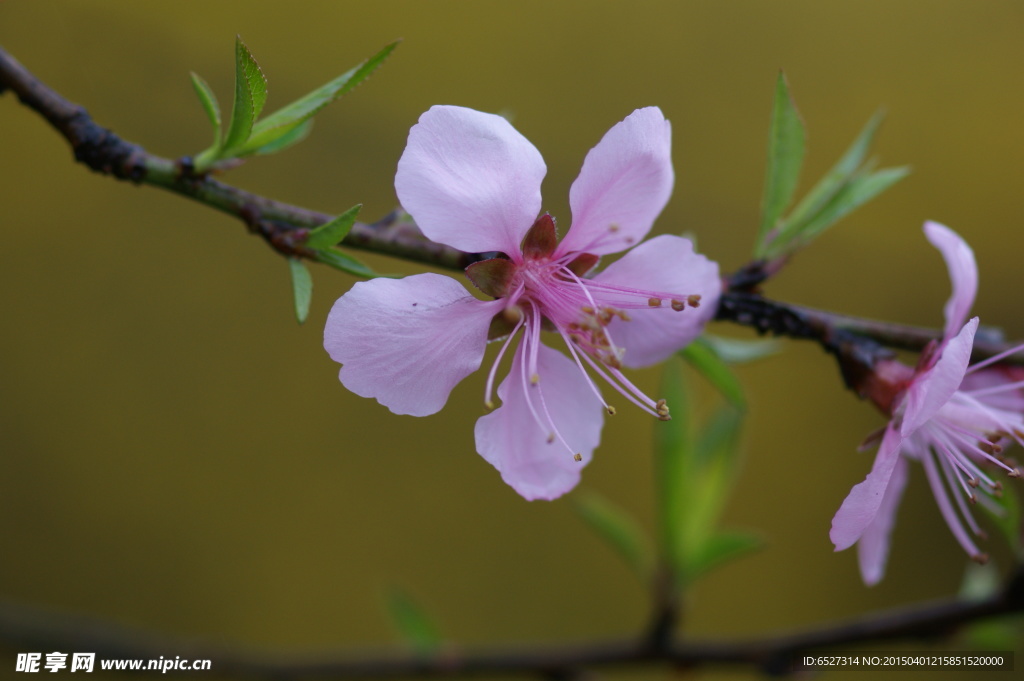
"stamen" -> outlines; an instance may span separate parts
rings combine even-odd
[[[530,383],[533,385],[539,384],[540,378],[539,374],[535,373],[531,375],[530,379]]]
[[[648,298],[648,306],[653,307],[660,307],[662,303],[661,299],[654,297]]]
[[[693,294],[687,297],[687,302],[690,306],[695,308],[699,307],[701,300],[701,295],[697,294]]]
[[[577,463],[578,462],[582,461],[582,457],[581,453],[576,452],[574,455],[574,459]]]
[[[981,361],[973,365],[967,369],[966,374],[969,374],[979,369],[983,368],[1021,351],[1024,350],[1024,345],[1019,345]]]
[[[671,302],[671,308],[675,311],[679,312],[684,310],[687,304],[683,301],[674,299]]]
[[[489,372],[485,389],[485,405],[488,410],[493,410],[495,407],[492,397],[493,393],[493,388],[497,369],[503,356],[510,344],[512,340],[524,323],[524,317],[520,316],[520,318],[513,330],[508,336],[502,346]]]
[[[605,407],[606,411],[609,415],[614,415],[617,413],[615,407],[609,405]]]
[[[946,522],[954,536],[968,555],[972,557],[983,555],[964,530],[959,518],[950,504],[947,492],[937,471],[934,457],[926,453],[921,459],[935,499]]]

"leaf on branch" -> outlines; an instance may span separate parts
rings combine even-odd
[[[836,164],[799,203],[787,217],[779,219],[774,236],[759,244],[758,257],[772,259],[788,256],[808,244],[853,210],[874,198],[907,175],[910,169],[904,167],[889,168],[875,171],[866,159],[884,116],[881,111],[871,118],[851,145]]]
[[[390,619],[400,637],[418,653],[426,655],[439,649],[442,643],[438,628],[431,617],[426,612],[406,591],[393,585],[385,592],[386,609]]]
[[[582,519],[603,538],[610,547],[623,558],[643,583],[648,583],[652,575],[654,561],[650,540],[632,517],[601,495],[594,492],[573,495],[573,508]]]
[[[354,257],[335,249],[316,250],[316,255],[315,257],[317,261],[353,275],[366,278],[372,278],[387,275],[382,275],[376,272],[370,267]]]
[[[735,375],[713,346],[702,338],[698,338],[683,349],[679,353],[684,359],[707,379],[733,406],[742,411],[746,408],[746,399],[742,385]]]
[[[781,216],[790,203],[796,188],[805,149],[805,131],[803,123],[792,99],[784,73],[780,72],[778,77],[768,145],[768,162],[764,192],[762,200],[761,221],[755,255],[762,258],[774,237]]]
[[[655,457],[658,498],[658,517],[661,528],[659,537],[660,549],[676,583],[683,588],[712,568],[744,554],[761,543],[748,533],[717,529],[720,517],[739,471],[742,412],[734,406],[722,405],[698,432],[694,432],[687,407],[687,389],[680,367],[671,361],[665,367],[662,393],[669,402],[674,415],[672,422],[657,425],[655,437]]]
[[[701,338],[715,351],[722,360],[728,364],[742,364],[765,358],[781,351],[784,343],[779,339],[770,338],[768,339],[748,340],[734,339],[706,333]]]
[[[302,262],[295,258],[288,258],[291,276],[296,317],[299,324],[304,323],[307,318],[310,307],[313,283],[310,272]]]
[[[314,120],[308,120],[289,130],[284,134],[270,142],[250,152],[245,153],[253,155],[268,155],[282,151],[304,140],[310,133],[312,129]]]
[[[390,44],[369,59],[338,77],[288,105],[276,111],[254,125],[249,139],[239,151],[238,155],[250,154],[291,132],[328,104],[344,95],[369,77],[387,58],[398,45],[397,41]]]
[[[357,204],[340,215],[311,231],[305,243],[307,247],[315,249],[327,249],[340,243],[349,233],[363,204]]]
[[[191,81],[195,91],[214,129],[214,140],[213,145],[215,148],[219,146],[221,134],[221,115],[218,102],[212,90],[203,78],[194,72],[191,72]]]
[[[267,83],[263,74],[252,54],[238,36],[236,40],[236,61],[235,96],[230,125],[222,145],[222,156],[226,157],[249,140],[252,129],[262,109],[267,97]]]

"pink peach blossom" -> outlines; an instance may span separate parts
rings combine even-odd
[[[1000,368],[986,368],[1000,357],[968,367],[979,318],[965,321],[976,295],[978,274],[972,250],[953,230],[932,221],[923,227],[928,240],[940,251],[947,265],[954,290],[944,309],[946,322],[941,344],[924,354],[916,370],[891,360],[878,368],[892,385],[903,388],[890,402],[891,420],[885,428],[872,469],[864,481],[854,486],[833,519],[830,537],[837,552],[857,543],[859,564],[864,581],[871,586],[883,577],[897,507],[907,480],[909,459],[921,462],[942,516],[957,540],[971,558],[983,563],[987,558],[975,545],[967,529],[977,535],[981,532],[966,504],[978,502],[994,507],[993,497],[1001,487],[979,464],[992,463],[1015,476],[1020,474],[999,455],[1005,443],[1020,442],[1024,428],[1022,384]]]
[[[480,367],[488,340],[504,339],[486,381],[485,405],[494,408],[494,382],[503,357],[518,336],[510,371],[496,390],[502,404],[478,420],[475,430],[477,451],[526,499],[553,499],[574,488],[600,440],[604,412],[615,413],[591,376],[598,375],[645,412],[668,419],[668,406],[647,396],[624,376],[620,368],[645,366],[661,361],[696,337],[715,312],[721,287],[716,264],[695,253],[688,239],[661,235],[641,244],[670,197],[674,180],[670,154],[670,126],[658,108],[641,108],[614,126],[589,153],[569,193],[573,224],[559,244],[552,217],[541,214],[540,186],[547,169],[538,151],[502,117],[455,106],[434,106],[411,129],[395,180],[399,200],[429,239],[468,252],[499,252],[501,256],[469,266],[465,274],[490,300],[477,299],[455,280],[435,273],[359,282],[336,302],[326,324],[324,346],[333,359],[341,363],[340,381],[357,395],[375,398],[394,413],[424,416],[441,410],[455,384]],[[600,257],[636,246],[595,276],[590,274]],[[567,348],[568,357],[541,342],[542,330],[550,332]]]

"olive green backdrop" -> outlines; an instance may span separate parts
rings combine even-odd
[[[64,141],[10,94],[0,98],[0,596],[174,634],[276,651],[375,646],[394,640],[379,594],[389,584],[403,585],[434,612],[449,639],[468,645],[530,640],[575,640],[636,632],[646,617],[645,593],[614,555],[577,520],[568,501],[524,503],[474,451],[471,428],[482,411],[482,376],[460,384],[442,414],[405,418],[345,391],[321,345],[325,314],[354,279],[316,266],[313,308],[305,327],[294,323],[286,263],[235,220],[167,193],[109,180],[74,164]],[[381,216],[394,207],[393,174],[410,125],[436,102],[507,111],[548,162],[544,207],[568,224],[567,192],[586,152],[611,125],[639,106],[658,104],[673,123],[677,189],[655,232],[693,232],[701,250],[730,272],[748,259],[758,215],[770,107],[777,70],[785,69],[810,133],[803,188],[826,171],[877,107],[889,110],[877,151],[887,165],[912,164],[913,176],[827,234],[768,286],[773,297],[854,314],[938,326],[949,286],[942,261],[920,232],[925,218],[946,222],[973,244],[982,273],[976,312],[1014,337],[1024,337],[1021,301],[1024,207],[1024,6],[1014,2],[375,2],[7,2],[0,3],[0,43],[39,76],[122,136],[166,157],[195,153],[209,142],[208,124],[190,86],[189,70],[202,74],[229,107],[235,33],[241,34],[269,77],[269,111],[333,77],[400,36],[405,41],[377,76],[318,116],[312,137],[299,147],[232,171],[227,181],[280,199],[333,213],[362,201],[365,217]],[[854,448],[883,419],[843,389],[833,362],[816,347],[790,342],[782,355],[738,370],[750,392],[745,465],[726,522],[764,533],[768,548],[709,577],[693,592],[685,628],[697,636],[745,635],[797,627],[956,592],[965,563],[916,469],[900,514],[887,579],[874,589],[862,586],[852,551],[834,555],[828,536],[830,518],[873,459]],[[651,527],[650,417],[624,407],[609,423],[581,488],[601,491]],[[416,265],[371,256],[381,270],[414,273]],[[658,369],[638,372],[638,384],[657,393]],[[742,330],[716,323],[714,332],[749,338]],[[995,538],[987,544],[1003,568],[1006,556]]]

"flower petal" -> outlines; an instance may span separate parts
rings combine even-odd
[[[941,355],[932,367],[914,379],[907,391],[905,401],[906,405],[900,430],[902,436],[907,437],[936,415],[939,411],[952,397],[962,384],[970,359],[973,343],[979,321],[977,316],[968,322],[954,338],[947,341],[941,349]]]
[[[844,550],[858,541],[875,519],[882,505],[896,465],[900,457],[902,439],[898,431],[890,425],[886,430],[871,471],[864,480],[853,487],[833,519],[830,536],[836,551]]]
[[[884,575],[890,544],[890,537],[895,521],[896,512],[907,480],[909,467],[905,458],[899,456],[880,506],[874,519],[863,533],[858,543],[858,561],[862,577],[866,585],[871,586],[879,582]]]
[[[927,238],[941,253],[946,262],[952,286],[952,295],[945,305],[944,312],[946,323],[943,338],[949,338],[962,327],[973,304],[976,295],[978,282],[978,270],[972,249],[959,235],[944,225],[930,221],[925,223],[924,230]]]
[[[466,376],[479,368],[485,350],[490,319],[501,309],[501,301],[479,302],[454,279],[429,272],[397,280],[382,278],[357,283],[333,305],[325,327],[324,346],[333,360],[343,364],[338,376],[345,387],[362,397],[372,397],[395,413],[423,416],[435,413],[443,407],[453,387]]]
[[[475,427],[476,446],[479,453],[500,472],[503,480],[528,500],[557,498],[572,489],[579,481],[582,468],[590,461],[593,451],[599,443],[604,410],[591,391],[581,370],[570,360],[559,352],[540,344],[538,348],[537,371],[541,378],[537,384],[530,384],[524,373],[524,343],[517,349],[510,372],[497,391],[503,404],[493,412],[480,418]],[[549,441],[550,430],[539,425],[530,408],[530,402],[543,420],[545,404],[552,423],[573,451],[569,451],[559,439]],[[582,460],[577,462],[572,454],[581,453]]]
[[[594,277],[594,283],[655,292],[676,293],[681,301],[694,294],[701,296],[699,307],[675,311],[666,304],[661,307],[629,310],[630,322],[615,318],[609,325],[608,330],[614,342],[627,351],[621,362],[628,367],[643,367],[662,361],[697,337],[716,312],[721,286],[717,263],[695,253],[691,241],[681,237],[662,235],[642,243]],[[600,293],[594,292],[595,300],[601,305]],[[610,298],[607,304],[615,306]]]
[[[558,251],[559,256],[571,252],[586,252],[600,255],[620,251],[640,242],[646,235],[666,204],[672,192],[674,177],[671,159],[671,126],[657,106],[637,110],[611,128],[597,145],[587,154],[580,173],[570,189],[570,205],[572,212],[572,225]]]
[[[410,132],[406,148],[398,164],[395,185],[399,200],[429,239],[469,252],[501,251],[511,255],[518,253],[521,240],[536,219],[541,207],[541,183],[547,168],[538,150],[502,117],[456,106],[434,106],[422,115]]]

